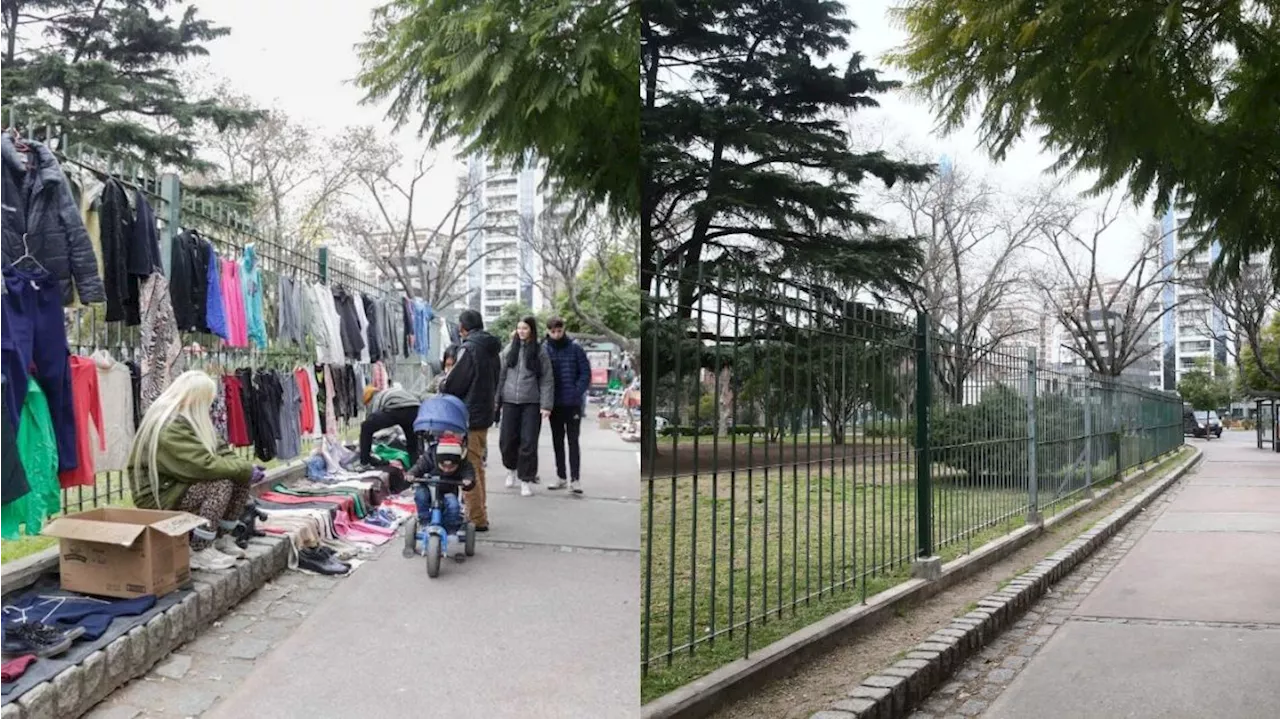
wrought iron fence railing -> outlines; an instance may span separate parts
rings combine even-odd
[[[673,269],[647,277],[643,347],[642,669],[649,684],[679,683],[907,578],[916,559],[954,556],[1066,506],[1137,465],[1182,445],[1181,402],[1177,397],[1067,370],[1038,366],[1034,348],[1021,346],[976,347],[943,337],[925,316],[891,311],[839,288],[711,265]]]

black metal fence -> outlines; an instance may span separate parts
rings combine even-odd
[[[645,390],[642,545],[642,667],[648,684],[668,689],[907,578],[919,557],[951,558],[1076,501],[1098,486],[1183,444],[1179,398],[1065,370],[1038,367],[1033,347],[973,347],[937,336],[926,317],[891,311],[838,287],[722,267],[677,269],[650,278],[645,313],[642,380]]]

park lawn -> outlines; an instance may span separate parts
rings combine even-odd
[[[652,495],[642,498],[642,560],[648,568],[649,615],[647,629],[651,662],[641,687],[645,702],[743,656],[745,648],[755,650],[909,578],[916,551],[916,502],[913,466],[897,465],[871,481],[867,474],[809,469],[760,471],[754,477],[718,478],[713,492],[711,479],[678,478],[673,502],[671,479],[655,481]],[[935,552],[948,561],[1025,523],[1026,493],[995,487],[960,487],[939,476],[933,493]],[[662,655],[674,649],[671,663]]]
[[[908,579],[916,551],[915,465],[867,462],[857,467],[798,465],[730,476],[674,479],[668,478],[654,481],[652,493],[642,498],[642,563],[648,567],[648,624],[643,617],[646,588],[642,582],[642,633],[647,633],[650,664],[642,680],[642,701],[647,702],[789,634]],[[935,464],[932,489],[934,552],[948,562],[1025,525],[1029,505],[1026,487],[992,482],[985,485],[966,484],[952,469]],[[1041,514],[1050,517],[1085,497],[1081,482],[1054,479],[1040,493]],[[1095,464],[1096,489],[1115,482],[1111,463]],[[1185,456],[1179,451],[1160,460],[1153,471],[1165,472]]]

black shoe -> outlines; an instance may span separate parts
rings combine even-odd
[[[41,658],[53,657],[66,652],[77,638],[85,632],[82,626],[70,631],[64,631],[40,622],[25,622],[4,630],[3,653],[11,655],[34,654]]]
[[[325,575],[344,575],[350,572],[350,565],[338,561],[330,554],[326,555],[321,549],[313,548],[307,548],[299,551],[299,568]]]
[[[489,525],[485,525],[481,526],[476,526],[475,529],[476,532],[481,532],[481,533],[490,531]]]

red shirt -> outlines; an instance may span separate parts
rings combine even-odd
[[[77,467],[59,474],[59,486],[64,489],[77,486],[91,486],[95,485],[94,457],[90,435],[90,419],[97,434],[99,449],[105,452],[106,446],[96,364],[90,358],[73,355],[70,360],[73,407],[75,418],[79,462]]]

